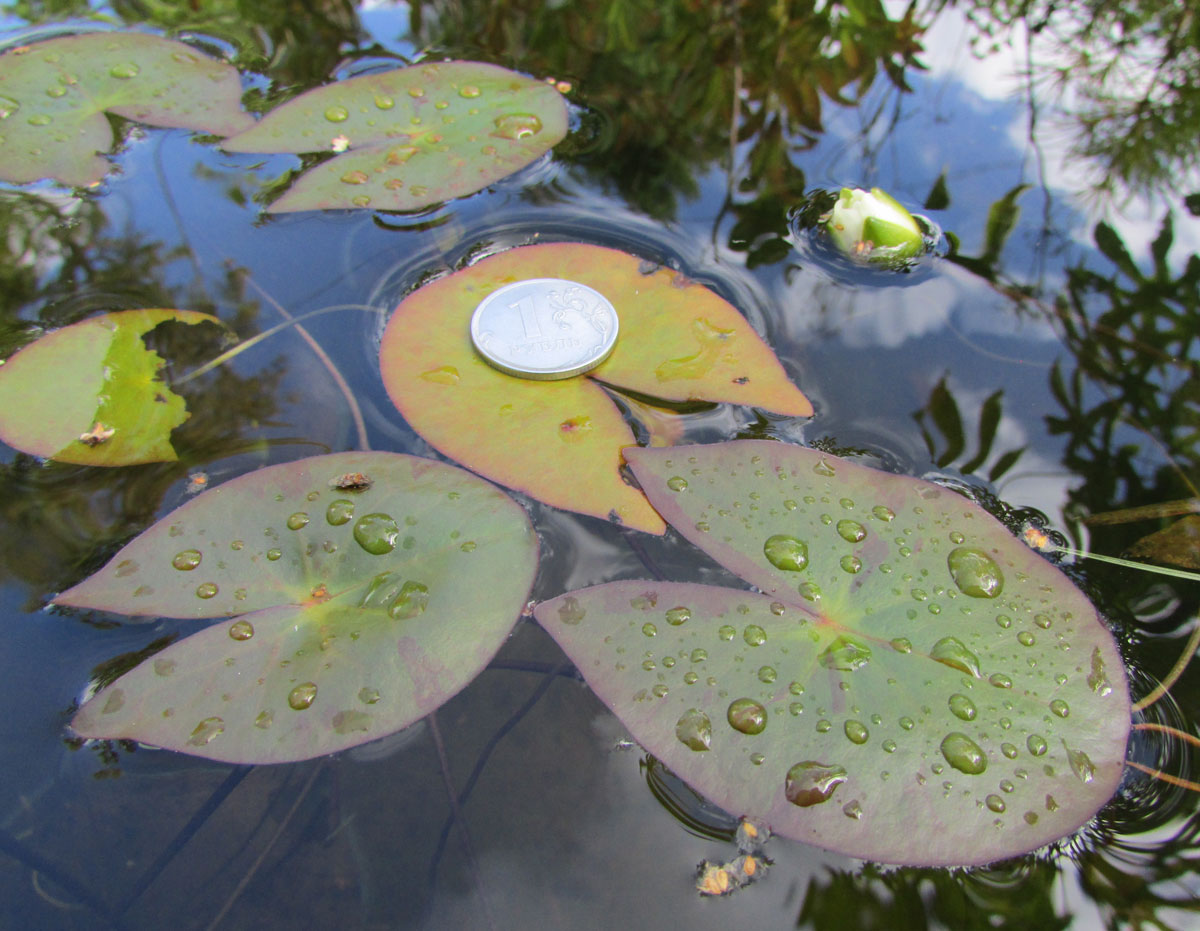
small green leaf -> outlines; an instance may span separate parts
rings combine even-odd
[[[191,618],[230,617],[162,650],[85,702],[71,724],[84,737],[127,738],[210,758],[239,762],[284,762],[326,754],[393,733],[436,709],[470,682],[497,651],[524,606],[536,568],[538,543],[523,509],[498,489],[454,466],[392,453],[341,453],[265,468],[218,486],[171,513],[122,549],[100,572],[54,599],[57,604],[137,614]]]
[[[564,99],[553,87],[496,66],[468,61],[422,64],[380,74],[363,75],[306,92],[269,113],[258,125],[224,142],[223,148],[231,152],[344,152],[306,172],[269,210],[275,212],[362,207],[408,212],[474,192],[522,168],[549,150],[565,136],[568,121]]]
[[[1090,602],[1067,578],[978,506],[945,487],[877,471],[810,449],[765,440],[627,451],[630,466],[649,499],[679,533],[753,586],[755,591],[656,581],[622,581],[575,591],[538,605],[534,613],[640,744],[704,796],[731,813],[764,820],[774,832],[860,858],[913,865],[978,865],[1027,852],[1074,831],[1108,801],[1122,776],[1131,711],[1121,656]]]
[[[9,50],[0,59],[0,179],[20,183],[51,177],[73,186],[89,186],[103,179],[110,165],[98,154],[112,147],[112,131],[104,112],[151,125],[199,130],[226,136],[252,124],[251,117],[240,109],[241,82],[237,70],[182,43],[144,34],[103,32],[57,38]]]
[[[160,461],[174,461],[177,457],[170,441],[170,432],[189,418],[183,398],[172,392],[158,375],[165,361],[146,346],[141,337],[164,321],[175,321],[192,325],[209,322],[220,325],[219,319],[204,313],[170,309],[127,310],[93,317],[45,335],[0,365],[0,439],[14,447],[37,456],[83,465],[118,466]]]
[[[780,362],[734,307],[702,286],[664,268],[645,267],[634,255],[587,244],[562,243],[515,248],[421,287],[402,302],[386,326],[380,350],[382,376],[390,397],[412,427],[440,451],[486,476],[558,507],[616,520],[629,527],[660,534],[665,529],[656,511],[620,476],[621,450],[635,444],[634,436],[602,384],[672,401],[704,400],[754,405],[792,416],[810,416],[813,407],[788,378]],[[493,368],[475,351],[468,334],[471,315],[482,299],[502,285],[529,278],[560,278],[585,284],[605,295],[618,311],[620,336],[611,356],[588,375],[548,382],[512,377]]]

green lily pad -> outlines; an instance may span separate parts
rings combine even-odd
[[[480,190],[530,163],[558,143],[567,133],[567,113],[563,97],[551,86],[493,65],[462,61],[424,64],[383,73],[359,76],[306,92],[272,111],[254,127],[222,143],[229,152],[341,152],[336,157],[307,171],[268,210],[275,212],[364,207],[384,210],[411,211]]]
[[[736,309],[714,293],[666,268],[646,268],[634,255],[578,242],[517,247],[423,286],[401,302],[385,329],[379,354],[383,379],[391,399],[413,428],[444,454],[492,479],[557,507],[614,520],[640,530],[661,534],[666,526],[640,493],[620,477],[621,451],[636,442],[615,403],[600,383],[672,401],[705,400],[753,405],[790,416],[810,416],[813,406],[789,380],[777,358]],[[611,356],[587,375],[558,381],[536,381],[508,375],[489,366],[473,348],[468,321],[479,302],[503,284],[529,278],[560,278],[585,284],[605,295],[618,311],[620,336]]]
[[[696,584],[624,581],[572,592],[537,606],[535,615],[640,743],[698,791],[733,814],[764,819],[776,833],[865,859],[913,865],[977,865],[1030,851],[1076,830],[1111,797],[1122,774],[1131,711],[1121,656],[1089,601],[1060,573],[971,501],[934,484],[877,471],[808,449],[764,440],[626,451],[631,467],[650,500],[680,533],[758,589],[745,592]]]
[[[113,132],[104,112],[157,126],[192,129],[223,135],[239,132],[254,121],[240,109],[241,82],[235,68],[209,58],[183,43],[142,34],[107,32],[57,38],[9,50],[0,56],[0,179],[21,183],[48,177],[76,186],[88,186],[103,180],[110,164],[96,153],[110,150]]]
[[[234,615],[166,648],[85,702],[70,725],[84,737],[127,738],[214,759],[255,763],[292,761],[329,753],[393,733],[436,709],[465,686],[492,658],[523,608],[537,566],[537,540],[522,508],[492,485],[453,466],[391,453],[341,453],[265,468],[212,489],[163,518],[116,554],[100,572],[55,598],[55,604],[194,619]]]
[[[217,318],[200,312],[169,309],[146,309],[117,312],[94,317],[52,332],[31,343],[0,365],[0,440],[24,452],[58,461],[85,465],[114,466],[177,460],[169,433],[189,417],[183,398],[171,391],[158,375],[165,361],[145,345],[141,336],[168,320],[193,325],[205,322],[221,325]]]

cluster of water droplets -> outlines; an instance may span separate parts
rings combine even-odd
[[[713,480],[726,489],[731,478],[744,482],[738,501],[686,511],[698,533],[727,542],[757,538],[759,558],[787,588],[771,588],[788,600],[771,602],[769,615],[737,618],[746,605],[707,613],[698,605],[671,608],[711,634],[670,639],[675,652],[644,650],[639,668],[655,677],[654,686],[636,690],[633,701],[665,700],[683,682],[673,733],[679,744],[700,755],[730,747],[758,769],[781,747],[804,745],[814,751],[811,758],[772,761],[784,765],[783,794],[794,806],[813,807],[829,800],[848,782],[859,795],[844,804],[843,815],[856,821],[869,814],[868,798],[878,800],[887,781],[941,790],[942,799],[960,798],[998,827],[1035,825],[1061,807],[1050,787],[1065,768],[1081,786],[1093,782],[1097,767],[1064,724],[1071,718],[1070,687],[1101,699],[1113,690],[1098,647],[1086,658],[1071,654],[1072,614],[1059,608],[1050,587],[1034,585],[978,532],[979,516],[932,485],[907,499],[870,502],[864,507],[836,491],[837,462],[824,456],[811,465],[811,477],[772,469],[756,457],[746,467],[712,469]],[[691,457],[663,462],[662,482],[682,502],[706,486],[710,475]],[[876,586],[854,634],[824,612],[852,606],[842,593],[861,579]],[[787,676],[787,669],[813,670],[815,663],[834,690],[826,698],[800,702],[805,686]],[[657,593],[645,592],[630,607],[655,611]],[[660,622],[641,622],[642,636],[660,638],[665,631]],[[871,631],[895,626],[899,619],[909,635],[881,637]],[[936,631],[956,630],[957,635],[928,635],[924,618],[938,618]],[[737,651],[714,665],[708,656],[725,645]],[[772,651],[765,663],[750,658],[758,647]],[[931,671],[929,661],[954,672],[955,678]],[[880,590],[896,607],[881,611]],[[859,705],[878,703],[879,711],[867,714]],[[944,687],[940,707],[929,695]],[[785,729],[793,736],[762,742]],[[678,664],[688,667],[682,677],[671,677]],[[762,599],[755,599],[752,616],[762,612]],[[914,759],[920,767],[901,776]],[[897,769],[886,766],[896,753]]]

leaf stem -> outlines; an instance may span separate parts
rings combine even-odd
[[[1138,712],[1152,705],[1168,692],[1181,675],[1200,645],[1200,623],[1197,623],[1192,632],[1181,654],[1170,671],[1154,690],[1133,705],[1131,710]]]
[[[1150,730],[1162,732],[1178,738],[1195,746],[1200,746],[1200,739],[1196,736],[1172,726],[1149,722],[1144,722],[1133,724],[1132,729],[1137,730]]]
[[[1134,761],[1127,760],[1125,764],[1150,775],[1154,778],[1164,782],[1196,792],[1200,793],[1200,783],[1178,777]]]

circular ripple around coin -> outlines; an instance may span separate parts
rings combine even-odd
[[[614,348],[618,333],[617,313],[610,301],[591,287],[574,281],[554,278],[537,278],[506,285],[488,295],[476,308],[471,321],[471,338],[480,355],[494,367],[510,375],[537,380],[563,379],[587,373],[604,361]]]

